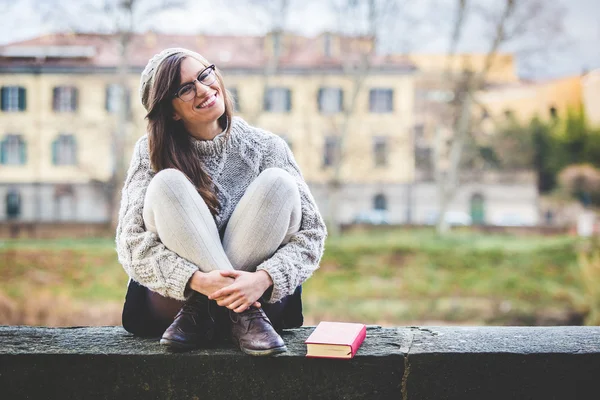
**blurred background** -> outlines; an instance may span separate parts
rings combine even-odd
[[[138,96],[139,75],[149,58],[166,47],[185,47],[199,52],[219,67],[236,102],[236,113],[250,123],[282,136],[291,147],[331,232],[320,268],[304,286],[306,325],[327,319],[385,325],[600,325],[600,250],[597,217],[600,199],[600,4],[595,0],[548,1],[538,0],[220,0],[0,0],[0,324],[64,326],[118,324],[128,278],[116,258],[114,235],[120,193],[133,145],[145,132],[145,115]]]

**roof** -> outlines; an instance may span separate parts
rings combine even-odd
[[[62,33],[46,35],[32,39],[8,44],[0,47],[0,67],[24,67],[31,66],[83,68],[87,67],[106,68],[116,68],[119,63],[119,35]],[[262,69],[267,66],[271,52],[272,36],[169,35],[148,32],[144,34],[133,34],[129,43],[129,66],[135,68],[143,68],[151,57],[165,48],[174,47],[184,47],[198,52],[222,69]],[[323,36],[307,37],[284,34],[282,40],[284,44],[278,68],[283,69],[341,69],[345,64],[356,62],[360,59],[357,43],[365,43],[369,38],[336,36],[339,51],[329,56],[325,54]],[[414,71],[414,65],[408,61],[406,57],[375,55],[372,59],[372,65],[375,69],[402,72]]]

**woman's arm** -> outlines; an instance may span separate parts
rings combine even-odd
[[[149,159],[147,137],[142,137],[136,144],[123,189],[116,236],[116,245],[119,261],[129,276],[142,285],[164,296],[180,300],[184,300],[187,294],[186,287],[191,276],[198,270],[197,266],[168,249],[160,241],[157,235],[145,229],[142,214],[146,190],[153,176]]]
[[[301,199],[301,206],[302,216],[300,229],[290,240],[287,244],[278,249],[274,255],[256,267],[257,272],[262,270],[266,271],[273,281],[273,288],[268,302],[273,303],[294,292],[296,288],[309,278],[315,270],[319,268],[319,263],[324,251],[324,245],[327,234],[326,226],[319,212],[315,201],[303,177],[290,149],[283,139],[276,137],[269,142],[269,148],[265,156],[262,170],[273,167],[282,168],[291,174],[295,179],[298,186]]]

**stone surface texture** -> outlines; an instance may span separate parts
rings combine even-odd
[[[305,340],[315,327],[308,327],[284,331],[283,337],[288,346],[288,352],[271,358],[259,358],[246,356],[227,343],[214,348],[184,353],[170,353],[160,346],[157,339],[134,338],[120,327],[84,327],[62,328],[10,327],[0,327],[0,398],[5,399],[207,399],[433,399],[559,399],[598,398],[596,381],[600,375],[600,327],[411,327],[389,328],[368,326],[366,339],[353,360],[339,360],[306,358]]]

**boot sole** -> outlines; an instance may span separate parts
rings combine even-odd
[[[181,351],[192,350],[200,348],[200,346],[195,345],[163,338],[161,338],[160,343],[160,345],[164,346],[171,350],[177,350]]]
[[[287,347],[285,346],[281,346],[283,347],[278,347],[270,349],[264,350],[252,350],[241,347],[240,348],[243,352],[249,355],[254,356],[269,356],[287,352]]]

